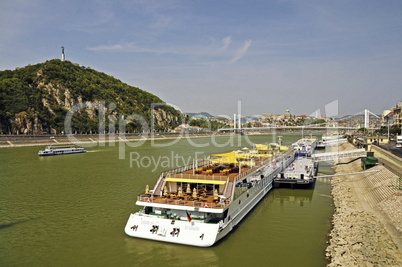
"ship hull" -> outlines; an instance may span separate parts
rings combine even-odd
[[[284,180],[277,179],[273,182],[274,188],[282,188],[301,189],[313,189],[315,186],[316,179],[314,178],[315,179],[303,180],[298,180],[282,179]]]
[[[237,199],[235,203],[231,204],[230,208],[233,212],[229,212],[230,216],[230,220],[225,226],[221,228],[216,241],[218,241],[223,238],[231,232],[236,225],[238,225],[245,216],[257,205],[272,188],[272,178],[267,184],[257,191],[252,192],[252,196],[248,191],[252,191],[251,189],[245,192],[249,194],[248,198],[246,193],[243,198]],[[240,199],[240,204],[238,203]]]
[[[72,152],[54,152],[50,154],[50,153],[48,154],[38,153],[39,156],[53,156],[58,155],[69,154],[84,153],[87,151],[74,151]]]
[[[172,225],[172,219],[158,218],[154,216],[147,216],[146,214],[134,213],[136,214],[131,214],[125,228],[125,233],[130,236],[133,237],[148,239],[152,240],[193,246],[206,247],[212,246],[215,242],[218,234],[219,224],[198,223],[194,220],[190,221],[176,221]],[[152,232],[154,224],[158,226],[158,231]],[[180,229],[178,234],[175,229]],[[138,228],[132,227],[138,224]]]

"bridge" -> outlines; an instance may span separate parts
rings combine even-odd
[[[332,152],[320,153],[311,155],[311,157],[315,162],[324,161],[330,161],[340,159],[349,158],[353,158],[366,157],[367,153],[365,149],[363,148],[361,149],[349,150],[338,152]]]
[[[320,124],[309,124],[297,126],[291,126],[277,125],[275,124],[270,126],[260,127],[242,127],[242,123],[241,121],[242,119],[239,108],[239,114],[234,114],[233,127],[227,128],[222,128],[218,129],[218,132],[237,132],[242,133],[240,132],[255,131],[263,131],[281,129],[299,130],[303,131],[304,129],[315,130],[330,130],[332,129],[336,131],[342,130],[349,131],[355,131],[362,127],[360,125],[356,126],[338,126],[336,122],[332,121],[328,121]],[[364,113],[364,127],[368,130],[376,130],[380,127],[369,127],[370,114],[380,119],[380,117],[375,114],[367,109],[352,115],[348,116],[344,118],[350,118]]]
[[[218,132],[227,132],[248,131],[265,131],[270,130],[283,129],[298,130],[303,131],[304,129],[317,130],[327,131],[333,129],[334,131],[345,130],[350,130],[355,131],[359,129],[359,127],[339,126],[329,126],[331,127],[319,126],[272,126],[268,127],[242,127],[241,129],[227,128],[222,128],[218,129]],[[371,127],[373,128],[368,128],[368,130],[375,130],[379,128],[375,128]]]

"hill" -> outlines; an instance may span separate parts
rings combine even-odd
[[[0,133],[7,134],[26,133],[24,134],[63,133],[66,115],[73,107],[78,108],[72,117],[72,131],[79,133],[98,133],[100,124],[107,131],[113,127],[119,130],[119,119],[134,114],[138,115],[145,119],[149,128],[152,112],[155,123],[155,130],[168,130],[178,126],[181,113],[171,107],[164,105],[159,105],[151,112],[152,103],[164,103],[156,96],[138,88],[128,85],[113,77],[101,72],[66,61],[55,59],[41,63],[11,70],[0,71]],[[140,132],[146,128],[145,121],[141,124],[140,120],[130,120],[126,126],[125,132]]]
[[[214,116],[206,112],[200,112],[196,113],[185,113],[187,116],[197,118],[210,118],[214,117]]]

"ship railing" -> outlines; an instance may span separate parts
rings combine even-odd
[[[227,186],[227,189],[225,193],[222,195],[227,199],[231,199],[233,192],[234,187],[235,187],[233,182],[231,181],[230,180]]]
[[[193,168],[194,166],[195,165],[191,164],[167,171],[161,172],[161,173],[154,186],[153,190],[154,194],[160,194],[160,193],[162,190],[163,183],[160,182],[165,178],[165,177],[174,175],[178,173],[184,172],[188,170]],[[197,166],[202,166],[206,164],[207,163],[202,162]]]
[[[197,164],[198,165],[192,164],[180,167],[167,171],[161,172],[161,173],[154,186],[152,191],[154,195],[160,195],[162,191],[165,184],[164,182],[164,178],[173,176],[177,178],[199,179],[202,180],[214,180],[223,181],[227,179],[227,176],[218,176],[212,175],[212,176],[193,174],[183,174],[183,172],[187,171],[196,167],[201,167],[209,164],[209,161],[198,161]]]
[[[244,177],[257,170],[262,168],[262,167],[267,164],[272,160],[270,159],[265,159],[267,160],[262,160],[259,164],[249,169],[244,172],[242,172],[234,177],[234,179],[235,183],[242,179]]]
[[[222,198],[221,197],[219,201],[211,202],[189,200],[173,199],[156,196],[149,195],[143,194],[141,194],[137,196],[137,201],[139,202],[150,203],[161,204],[174,205],[190,207],[199,208],[205,208],[222,209],[229,205],[231,200]]]
[[[234,194],[236,186],[236,183],[233,183],[232,185],[230,197],[231,201],[233,199],[234,201]]]
[[[209,163],[206,161],[197,161],[197,164],[191,164],[184,166],[173,169],[166,172],[166,174],[174,175],[178,173],[181,173],[194,168],[197,167],[201,167]]]
[[[170,177],[175,178],[187,179],[198,180],[203,180],[220,181],[226,181],[228,177],[229,176],[211,175],[193,174],[186,174],[181,173],[172,175]],[[167,177],[168,178],[169,178],[169,176]]]
[[[229,186],[229,177],[227,177],[227,182],[226,180],[225,188],[223,192],[223,195],[226,196],[226,193]]]
[[[284,167],[283,164],[285,162],[286,167],[292,160],[293,162],[294,154],[292,150],[287,150],[287,151],[280,153],[276,154],[273,158],[265,160],[264,160],[257,165],[252,168],[248,169],[248,170],[237,175],[234,178],[235,183],[236,183],[244,177],[257,170],[267,165],[271,162],[272,162],[272,171],[276,171],[278,168],[282,171]]]
[[[162,172],[156,182],[153,189],[153,194],[160,195],[160,194],[162,191],[162,185],[161,181],[166,177],[166,172]]]

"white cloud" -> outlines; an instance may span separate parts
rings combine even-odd
[[[251,40],[246,40],[243,46],[244,47],[242,47],[236,51],[234,56],[230,62],[231,64],[236,62],[245,55],[248,50],[249,47],[251,46],[252,42]]]
[[[221,50],[225,50],[231,43],[232,41],[231,36],[228,36],[222,39],[223,47],[222,45]]]
[[[125,43],[123,44],[103,45],[93,46],[95,47],[89,47],[88,50],[102,52],[134,52],[141,53],[139,52],[158,53],[167,53],[168,51],[153,49],[139,47],[135,45],[132,43]]]
[[[88,50],[97,51],[105,51],[109,52],[118,51],[123,51],[123,45],[119,44],[114,44],[116,45],[101,45],[93,47],[89,47]]]
[[[86,48],[91,51],[104,52],[119,52],[142,53],[172,54],[182,55],[199,56],[212,56],[210,57],[219,56],[230,56],[232,57],[228,64],[230,64],[237,62],[241,58],[245,55],[252,43],[252,40],[246,40],[243,46],[236,50],[232,49],[228,49],[232,42],[231,36],[227,36],[221,40],[222,46],[218,48],[211,50],[211,48],[189,46],[185,46],[178,48],[165,47],[163,48],[157,48],[138,46],[133,43],[122,43],[106,45],[100,45]],[[222,62],[221,63],[227,64],[227,63]]]

